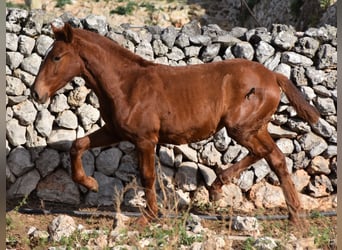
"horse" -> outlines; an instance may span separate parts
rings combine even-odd
[[[222,171],[217,171],[217,177],[212,186],[208,188],[212,199],[218,199],[222,193],[221,186],[230,182],[252,164],[264,158],[278,177],[286,201],[290,221],[298,225],[301,206],[299,197],[286,166],[285,157],[268,132],[267,125],[276,111],[283,91],[299,116],[311,124],[317,123],[320,115],[316,108],[310,105],[292,82],[284,75],[271,71],[258,62],[241,59],[234,59],[197,65],[177,66],[162,65],[146,60],[121,46],[110,39],[93,32],[72,27],[68,22],[61,27],[51,26],[55,40],[42,63],[31,90],[32,98],[38,103],[45,103],[55,92],[63,87],[76,76],[81,76],[85,81],[87,86],[94,91],[99,100],[101,115],[106,124],[99,129],[73,142],[70,149],[71,173],[73,181],[93,191],[98,191],[98,183],[94,178],[85,174],[81,160],[82,153],[91,148],[110,145],[125,140],[132,142],[136,147],[138,157],[141,182],[144,189],[147,205],[137,222],[145,226],[158,216],[155,186],[156,173],[155,168],[155,147],[159,144],[184,144],[203,140],[225,127],[230,137],[250,151],[245,158]]]

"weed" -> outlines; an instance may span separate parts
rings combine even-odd
[[[71,4],[71,0],[57,0],[56,7],[62,7],[67,4]]]
[[[119,6],[115,8],[116,9],[110,11],[110,14],[127,15],[131,15],[138,5],[134,1],[130,1],[125,5],[127,6]]]
[[[255,239],[250,237],[246,239],[243,244],[243,249],[248,250],[253,250],[254,248],[253,246],[255,242]]]

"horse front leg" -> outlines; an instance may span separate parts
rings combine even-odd
[[[118,141],[115,138],[110,132],[107,126],[103,126],[98,130],[88,135],[81,138],[76,139],[73,143],[70,150],[72,177],[73,181],[84,186],[88,189],[97,193],[98,189],[98,184],[96,180],[92,177],[86,175],[83,167],[81,158],[83,153],[87,150],[91,148],[110,145]]]
[[[138,155],[139,163],[139,168],[141,177],[141,181],[145,192],[147,206],[143,214],[138,220],[138,224],[142,225],[146,225],[152,220],[156,218],[158,213],[158,209],[156,197],[155,184],[156,175],[155,166],[155,144],[149,141],[145,141],[137,144]]]

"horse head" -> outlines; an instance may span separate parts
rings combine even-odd
[[[45,103],[51,95],[63,87],[76,76],[81,74],[83,63],[79,56],[74,36],[73,28],[66,22],[62,28],[58,28],[51,24],[52,30],[55,37],[55,41],[47,52],[43,62],[36,77],[36,78],[31,90],[32,96],[38,103]]]

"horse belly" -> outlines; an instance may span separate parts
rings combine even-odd
[[[220,119],[221,118],[213,114],[203,113],[198,114],[192,114],[187,117],[179,118],[181,117],[174,117],[162,122],[159,133],[159,143],[183,144],[193,142],[195,142],[206,139],[212,135],[217,131],[220,126],[219,123]]]

